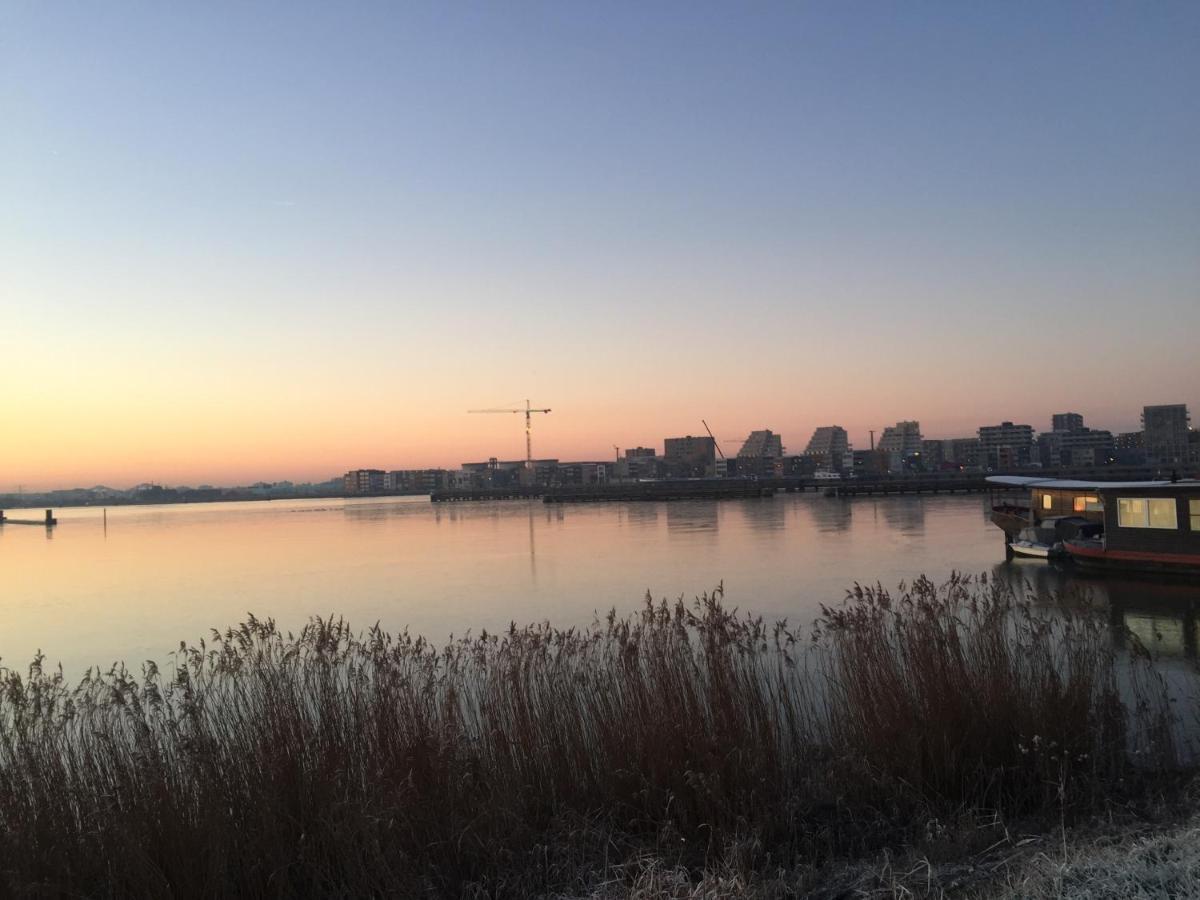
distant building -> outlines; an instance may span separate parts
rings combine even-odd
[[[1142,418],[1145,451],[1148,461],[1163,464],[1188,462],[1190,431],[1189,424],[1190,418],[1185,403],[1144,407]]]
[[[947,439],[943,441],[943,458],[945,463],[959,469],[968,470],[981,468],[981,454],[979,438],[975,437]]]
[[[982,462],[990,469],[1009,469],[1029,466],[1033,461],[1034,440],[1032,426],[1004,421],[1000,425],[982,426],[978,429]]]
[[[1115,439],[1115,447],[1114,452],[1115,462],[1120,465],[1141,466],[1146,464],[1143,434],[1141,431],[1118,434]]]
[[[614,466],[613,462],[573,462],[558,464],[557,483],[564,485],[594,485],[607,483]]]
[[[768,429],[752,432],[736,455],[742,459],[755,459],[762,458],[777,459],[783,457],[783,449],[781,436]]]
[[[617,462],[615,475],[618,479],[627,480],[650,480],[660,478],[662,473],[662,464],[652,448],[639,447],[627,449],[623,457]]]
[[[430,493],[450,486],[445,469],[419,469],[417,470],[394,470],[385,473],[383,481],[384,491],[391,493]]]
[[[771,477],[775,476],[776,462],[783,457],[782,437],[767,429],[752,432],[737,454],[736,475],[743,477]]]
[[[885,428],[876,448],[881,452],[890,454],[897,453],[905,457],[921,453],[922,436],[920,430],[919,421],[900,421],[894,426],[889,426]]]
[[[952,463],[946,463],[946,449],[947,441],[940,439],[923,439],[920,454],[921,467],[924,471],[935,472],[947,468],[954,467]]]
[[[384,470],[370,469],[349,470],[343,477],[343,492],[348,495],[359,495],[378,494],[384,492]]]
[[[803,454],[816,460],[818,468],[840,471],[844,471],[852,466],[851,447],[846,430],[839,425],[816,427]]]
[[[793,478],[800,478],[812,476],[820,466],[820,457],[806,453],[802,455],[790,455],[782,457],[777,463],[777,470],[780,477]]]
[[[1067,412],[1067,413],[1052,414],[1052,432],[1068,432],[1080,430],[1084,427],[1082,414]]]
[[[883,454],[887,462],[888,472],[899,472],[915,467],[921,453],[923,439],[918,421],[900,421],[894,426],[889,426],[885,428],[876,449]]]
[[[1115,442],[1111,432],[1080,427],[1069,431],[1054,431],[1041,434],[1038,438],[1038,448],[1041,465],[1049,467],[1085,467],[1106,465],[1115,460]]]
[[[876,477],[887,473],[889,469],[889,455],[878,450],[866,450],[852,450],[852,468],[855,475],[861,477]]]
[[[698,478],[715,476],[716,449],[714,440],[710,437],[689,437],[667,438],[664,442],[664,450],[663,461],[667,477],[676,478]]]

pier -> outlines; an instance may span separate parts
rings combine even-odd
[[[547,503],[591,502],[604,501],[647,501],[701,499],[738,499],[772,497],[777,489],[765,482],[737,479],[691,480],[638,482],[616,482],[607,484],[564,486],[546,489],[542,499]]]
[[[4,511],[0,509],[0,525],[12,524],[13,525],[31,525],[49,527],[57,526],[57,519],[53,514],[52,509],[46,509],[44,519],[24,519],[7,517]]]
[[[840,497],[925,494],[986,493],[996,487],[987,483],[983,474],[953,476],[857,478],[840,480],[807,478],[721,479],[689,479],[552,486],[532,485],[445,489],[433,491],[430,496],[432,502],[503,500],[542,498],[545,503],[706,499],[737,499],[769,497],[779,492],[793,493],[810,491]]]

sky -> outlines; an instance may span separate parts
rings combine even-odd
[[[0,2],[0,491],[81,485],[323,480],[352,467],[416,468],[525,453],[521,416],[467,414],[467,409],[532,403],[554,411],[534,422],[535,456],[591,460],[710,427],[725,442],[769,426],[797,453],[817,425],[843,424],[858,447],[887,423],[918,418],[927,437],[962,436],[1004,419],[1048,429],[1051,412],[1080,411],[1093,426],[1134,431],[1143,404],[1184,402],[1200,417],[1200,3],[350,3]]]

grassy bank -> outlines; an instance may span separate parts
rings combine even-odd
[[[922,580],[895,593],[859,587],[803,634],[726,609],[720,591],[691,603],[649,603],[629,619],[611,616],[584,631],[532,626],[435,647],[409,634],[355,633],[341,620],[315,620],[296,636],[256,619],[180,652],[170,671],[92,673],[76,686],[34,664],[26,674],[4,670],[0,700],[0,874],[10,891],[147,896],[217,894],[578,894],[644,876],[644,859],[665,870],[744,880],[782,869],[809,873],[813,886],[845,860],[918,845],[964,845],[992,838],[961,824],[1036,819],[1060,826],[1107,803],[1142,799],[1177,767],[1169,704],[1148,660],[1136,659],[1131,677],[1119,670],[1105,621],[1071,598],[1036,606],[1000,584],[953,578],[943,586]]]

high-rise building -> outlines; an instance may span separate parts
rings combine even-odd
[[[689,436],[665,439],[663,460],[667,476],[674,478],[686,478],[715,477],[715,441],[710,437],[695,437]]]
[[[1083,428],[1083,416],[1077,413],[1068,412],[1066,413],[1052,414],[1052,432],[1069,432],[1078,430]]]
[[[777,459],[782,457],[783,451],[781,436],[773,433],[769,428],[764,430],[752,431],[737,454],[740,459],[757,459],[762,458]]]
[[[850,446],[846,430],[838,425],[816,427],[807,445],[803,455],[823,458],[830,465],[834,465],[832,461],[836,458],[840,460],[850,454]]]
[[[954,465],[962,469],[974,469],[980,467],[980,442],[977,437],[948,439],[943,442],[943,455],[945,463]]]
[[[736,475],[743,476],[769,477],[774,475],[777,461],[783,458],[783,449],[781,436],[767,429],[752,432],[737,454]]]
[[[1054,431],[1041,434],[1037,439],[1041,464],[1048,467],[1069,466],[1075,467],[1105,465],[1115,460],[1115,443],[1112,432],[1081,427],[1067,431]]]
[[[991,469],[1003,469],[1029,466],[1033,460],[1033,451],[1034,443],[1032,426],[1025,424],[1016,425],[1008,420],[999,425],[989,426],[981,426],[978,430],[982,461]]]
[[[877,446],[878,450],[885,453],[898,453],[905,457],[921,453],[922,438],[918,421],[900,421],[894,426],[889,426],[885,428]]]
[[[1144,406],[1142,418],[1145,451],[1149,461],[1162,464],[1186,462],[1189,450],[1189,415],[1185,404]]]

